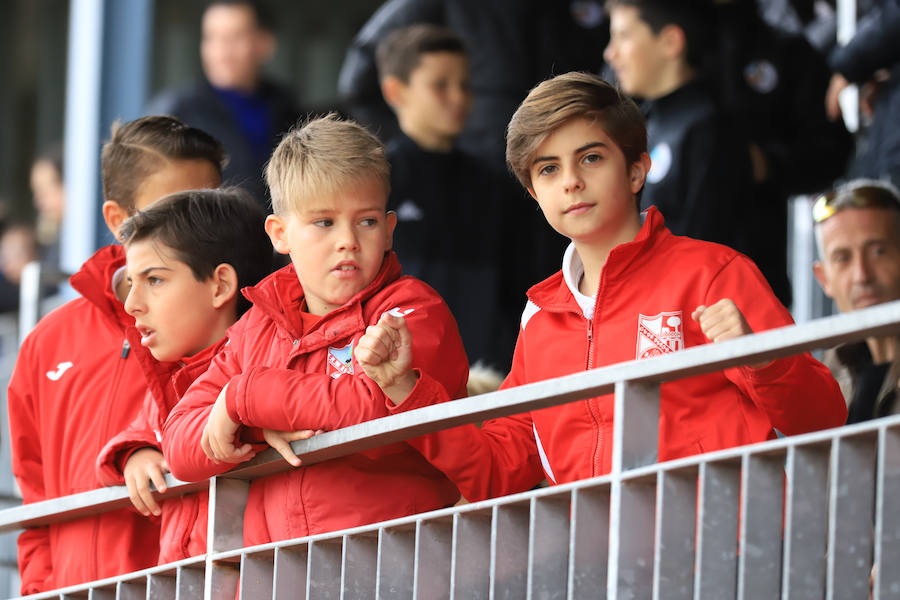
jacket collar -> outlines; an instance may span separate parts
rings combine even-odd
[[[294,339],[299,339],[309,334],[356,314],[361,319],[360,306],[381,289],[401,276],[400,264],[394,251],[387,251],[380,269],[373,281],[344,304],[326,315],[308,331],[304,331],[300,313],[304,298],[304,293],[293,265],[289,264],[268,276],[255,286],[242,289],[242,294],[260,311]]]
[[[529,289],[527,295],[533,303],[545,310],[558,311],[578,312],[588,319],[592,318],[596,300],[596,295],[589,297],[580,293],[578,288],[584,269],[573,242],[566,250],[561,271]],[[610,253],[604,266],[602,278],[607,280],[620,278],[636,263],[647,259],[651,254],[653,245],[657,244],[662,238],[671,234],[665,226],[663,216],[654,205],[641,213],[642,224],[641,228],[633,240],[616,246]]]
[[[96,307],[106,316],[123,330],[134,323],[134,319],[125,312],[123,304],[116,295],[113,285],[113,281],[116,271],[125,266],[125,255],[124,250],[118,243],[101,248],[82,265],[81,269],[70,278],[70,284],[84,298]]]

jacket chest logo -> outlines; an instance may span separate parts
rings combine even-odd
[[[328,347],[327,368],[327,374],[331,377],[335,379],[345,374],[353,375],[353,343],[351,342],[342,348]]]
[[[47,371],[46,374],[47,378],[53,381],[58,381],[62,377],[65,372],[74,366],[72,362],[68,361],[60,362],[55,370]]]
[[[672,311],[670,312],[662,312],[653,316],[639,315],[637,333],[636,359],[644,359],[681,350],[684,346],[684,340],[682,311]]]

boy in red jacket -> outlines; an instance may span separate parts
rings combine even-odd
[[[149,482],[162,492],[166,489],[164,474],[168,469],[161,451],[161,432],[167,415],[194,378],[203,373],[224,343],[225,332],[250,305],[238,290],[258,282],[272,271],[272,246],[262,227],[266,216],[255,200],[239,188],[182,192],[167,197],[129,219],[120,227],[120,237],[126,252],[127,277],[132,286],[124,304],[126,312],[135,318],[135,327],[129,328],[128,336],[146,378],[148,390],[142,410],[129,427],[107,443],[97,460],[98,477],[105,485],[127,485],[133,505],[145,516],[161,514],[160,565],[206,552],[207,491],[165,501],[161,507],[153,497]]]
[[[67,303],[43,318],[25,340],[19,352],[8,390],[12,467],[26,504],[101,487],[95,473],[94,459],[109,439],[128,425],[139,411],[147,387],[124,331],[134,322],[121,305],[129,289],[124,277],[125,254],[118,244],[99,249],[69,281],[82,297]],[[224,153],[221,144],[209,135],[169,117],[155,116],[113,126],[111,139],[104,145],[101,160],[104,202],[101,209],[108,228],[115,236],[123,220],[161,197],[180,190],[219,186]],[[156,565],[159,526],[130,509],[117,511],[24,531],[17,541],[22,594],[29,594],[121,574]]]
[[[163,451],[172,473],[181,480],[195,481],[219,474],[253,455],[253,447],[240,441],[244,428],[272,429],[288,433],[311,428],[336,429],[386,415],[394,408],[381,389],[363,373],[353,357],[353,349],[367,327],[376,324],[384,313],[402,314],[416,336],[411,367],[430,376],[426,381],[452,398],[464,395],[468,364],[454,319],[442,299],[422,281],[402,275],[399,263],[390,248],[395,216],[385,211],[390,172],[381,143],[360,125],[330,117],[319,118],[287,133],[271,157],[266,172],[274,207],[264,226],[277,252],[289,254],[292,262],[244,293],[254,306],[228,331],[229,344],[213,360],[209,370],[197,379],[170,414],[163,432]],[[407,443],[399,443],[258,479],[251,484],[244,522],[244,543],[250,545],[310,535],[408,515],[454,504],[460,496],[454,485]],[[300,462],[285,443],[279,450],[296,467]]]
[[[643,115],[634,103],[597,76],[569,72],[534,87],[515,113],[508,128],[507,159],[523,186],[536,199],[551,226],[572,241],[563,258],[562,270],[529,290],[511,370],[502,387],[507,388],[624,361],[647,358],[793,323],[751,260],[724,246],[670,234],[655,206],[640,214],[639,196],[650,166]],[[836,383],[822,364],[805,354],[688,378],[661,385],[658,459],[662,461],[774,438],[776,429],[788,435],[842,425],[847,412]],[[451,429],[410,441],[455,482],[468,500],[476,500],[526,490],[546,477],[552,485],[602,475],[611,469],[614,397],[609,395],[486,422],[481,430],[472,426]],[[416,339],[401,319],[390,316],[369,332],[357,347],[357,360],[398,405],[396,410],[408,410],[438,401],[422,392],[438,388],[428,386],[409,369],[405,346]]]

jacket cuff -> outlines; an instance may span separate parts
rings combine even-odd
[[[410,393],[400,404],[394,405],[392,401],[385,396],[385,405],[389,414],[396,414],[439,403],[449,401],[450,397],[443,385],[432,377],[426,374],[419,369],[414,369],[418,377],[415,385]]]
[[[236,423],[243,423],[238,408],[238,391],[240,375],[234,377],[226,384],[225,393],[225,402],[228,415],[231,420]]]
[[[794,365],[798,357],[793,356],[773,360],[768,364],[760,368],[754,368],[746,365],[739,367],[741,371],[748,380],[754,383],[770,383],[776,381],[788,372]]]

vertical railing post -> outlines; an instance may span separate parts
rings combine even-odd
[[[213,560],[213,554],[244,547],[243,536],[244,513],[246,506],[250,482],[222,477],[212,477],[209,484],[209,501],[204,594],[205,600],[225,598],[233,599],[236,593],[239,575],[239,562],[233,565],[219,563]]]
[[[658,383],[637,383],[628,381],[615,383],[615,415],[613,441],[607,593],[608,599],[650,597],[652,592],[654,523],[654,493],[648,494],[651,489],[647,484],[623,483],[621,478],[624,471],[656,462],[658,453],[660,387]]]
[[[18,320],[18,341],[19,347],[29,332],[34,328],[40,318],[41,286],[41,264],[37,260],[27,264],[22,271],[20,286],[19,315]]]

